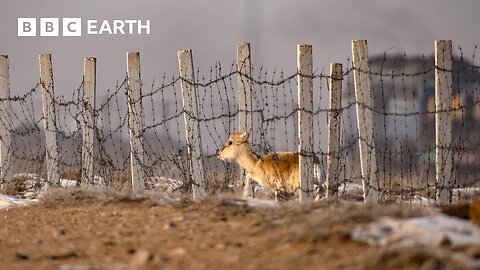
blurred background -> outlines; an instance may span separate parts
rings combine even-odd
[[[47,1],[19,0],[0,2],[0,32],[1,40],[0,53],[9,55],[11,59],[11,85],[13,93],[23,92],[38,81],[38,53],[53,53],[54,74],[57,92],[68,94],[81,81],[83,58],[87,56],[98,57],[98,91],[112,86],[116,80],[122,80],[125,72],[125,54],[129,51],[141,51],[143,80],[148,84],[165,73],[178,74],[177,51],[192,48],[194,55],[194,65],[206,69],[219,61],[229,65],[235,58],[235,45],[239,42],[250,42],[252,46],[252,61],[254,66],[263,66],[269,69],[282,69],[289,73],[296,71],[296,44],[309,43],[313,45],[314,63],[316,68],[326,70],[330,62],[345,63],[351,54],[351,39],[368,39],[370,55],[384,53],[432,54],[435,39],[452,39],[455,46],[460,46],[471,55],[480,35],[480,18],[477,13],[480,8],[480,2],[475,0],[450,1],[446,0],[403,1],[383,0],[356,1],[314,0],[297,1],[279,0],[251,0],[229,1],[220,0],[198,1],[193,0],[175,1],[140,0],[96,1],[92,0],[78,1],[51,0]],[[85,35],[86,28],[82,37],[17,37],[17,21],[18,17],[81,17],[84,21],[88,19],[139,19],[151,21],[151,35]]]

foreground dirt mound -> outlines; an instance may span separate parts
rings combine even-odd
[[[53,190],[41,198],[41,203],[28,207],[18,207],[0,211],[0,269],[205,269],[380,269],[384,266],[407,268],[437,269],[437,267],[455,267],[455,262],[435,257],[435,253],[419,249],[385,250],[352,241],[349,234],[356,225],[372,221],[381,216],[408,217],[425,215],[430,209],[403,205],[377,207],[355,203],[346,203],[330,201],[299,205],[295,203],[276,204],[248,201],[237,198],[214,197],[200,202],[193,202],[188,198],[159,193],[135,194],[101,190],[72,189],[68,190]],[[395,257],[395,262],[389,261],[390,257]]]

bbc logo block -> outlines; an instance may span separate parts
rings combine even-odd
[[[36,18],[18,18],[18,36],[36,36]]]
[[[59,32],[58,26],[59,28],[59,22],[58,18],[40,18],[40,36],[58,36]]]
[[[62,22],[63,28],[63,36],[81,36],[81,18],[63,18]]]
[[[36,18],[18,18],[18,36],[38,36],[55,37],[60,35],[60,32],[64,36],[81,36],[81,18],[62,18],[61,23],[59,18],[39,18],[39,20]]]
[[[47,37],[70,36],[82,36],[82,18],[18,18],[18,36],[40,36]],[[86,20],[86,29],[85,33],[88,35],[135,35],[150,34],[150,20],[140,20],[130,19],[122,20],[116,19],[114,20]]]

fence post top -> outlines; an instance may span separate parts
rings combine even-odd
[[[85,60],[89,61],[93,61],[96,62],[96,57],[85,57]]]
[[[44,54],[39,54],[39,58],[47,58],[51,59],[51,54],[47,53],[42,53]]]
[[[437,50],[447,50],[452,51],[452,40],[436,40],[435,43],[435,53],[437,53]]]
[[[451,45],[452,41],[453,40],[435,40],[435,44],[444,43],[450,43]]]
[[[182,50],[178,51],[178,55],[179,57],[185,54],[191,54],[192,52],[192,50],[190,49],[185,49],[187,50]]]
[[[312,47],[312,45],[308,44],[298,44],[297,47],[299,49],[304,49],[302,48],[311,49]]]
[[[140,57],[140,53],[138,52],[127,52],[127,64],[130,61],[134,61],[138,59],[139,61]]]
[[[237,48],[246,46],[249,47],[250,47],[250,43],[248,42],[241,42],[237,43]]]
[[[367,43],[367,40],[361,39],[357,39],[359,40],[352,40],[352,46],[365,45],[366,47]]]

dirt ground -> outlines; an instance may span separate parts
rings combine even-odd
[[[354,241],[350,236],[352,230],[356,225],[369,222],[381,216],[400,217],[422,216],[432,212],[432,208],[403,205],[374,206],[351,202],[325,201],[301,205],[294,203],[252,205],[245,200],[228,196],[211,198],[197,202],[185,197],[155,192],[136,194],[108,190],[69,189],[50,191],[41,198],[41,202],[33,206],[12,208],[0,210],[0,269],[70,269],[74,270],[97,269],[443,269],[463,269],[455,260],[438,256],[437,252],[423,248],[374,247]],[[462,251],[476,258],[480,257],[480,247],[469,247]]]

